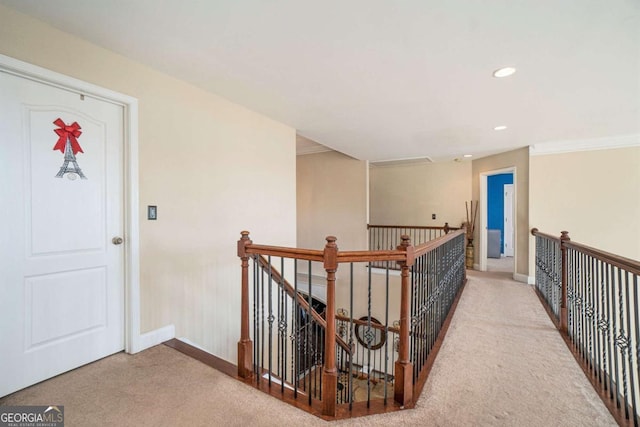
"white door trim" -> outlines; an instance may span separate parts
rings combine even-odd
[[[513,210],[517,213],[517,169],[515,166],[507,168],[483,172],[480,173],[480,182],[479,231],[478,263],[477,268],[481,271],[487,271],[487,234],[488,220],[487,216],[488,200],[488,176],[506,173],[513,173],[514,189],[514,196]],[[518,257],[517,248],[517,215],[514,214],[514,219],[513,223],[514,231],[514,278],[515,276]]]
[[[140,293],[139,226],[138,131],[138,99],[28,63],[0,54],[0,70],[21,77],[123,106],[124,110],[124,188],[125,262],[125,352],[134,353],[175,337],[173,324],[145,334],[140,334]]]
[[[502,249],[504,256],[514,256],[514,231],[513,222],[515,213],[513,208],[515,199],[514,196],[514,192],[515,184],[504,184],[503,191],[504,189],[504,205],[503,214],[504,218],[503,222],[504,236],[504,241]],[[509,233],[504,225],[507,221],[509,224]],[[507,235],[510,246],[507,248]],[[510,195],[508,198],[507,195],[510,191]]]

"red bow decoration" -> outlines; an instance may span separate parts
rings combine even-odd
[[[72,150],[74,155],[79,152],[84,153],[77,140],[77,139],[82,133],[80,130],[81,128],[77,122],[74,122],[70,125],[66,125],[62,119],[58,118],[53,123],[60,128],[53,130],[60,137],[52,150],[59,150],[64,154],[67,139],[70,140]]]

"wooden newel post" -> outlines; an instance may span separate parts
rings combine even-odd
[[[567,332],[568,326],[567,294],[568,282],[568,273],[567,250],[565,243],[571,240],[568,231],[561,231],[560,243],[561,255],[561,286],[562,292],[560,304],[560,332]]]
[[[242,378],[250,378],[253,374],[253,347],[249,332],[249,257],[246,251],[246,246],[253,242],[249,239],[249,231],[241,231],[242,238],[238,241],[238,255],[241,259],[242,270],[241,279],[241,337],[238,343],[238,375]]]
[[[335,348],[336,344],[335,315],[335,292],[336,272],[338,267],[336,237],[329,236],[325,238],[327,242],[324,251],[324,267],[327,273],[326,308],[326,321],[323,378],[322,403],[322,415],[336,416],[337,396],[337,385],[338,375],[336,365],[336,352]]]
[[[410,307],[410,302],[411,298],[410,291],[409,271],[414,261],[415,257],[414,247],[411,244],[409,236],[401,235],[402,243],[396,248],[406,252],[406,259],[397,263],[401,266],[401,293],[399,351],[398,359],[395,363],[394,401],[403,406],[409,406],[413,400],[413,365],[410,361],[409,357],[411,316]]]

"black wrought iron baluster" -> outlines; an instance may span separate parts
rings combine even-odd
[[[555,291],[555,309],[556,319],[560,322],[562,299],[562,255],[561,242],[557,241],[550,241],[554,249],[552,268],[552,283],[554,287]]]
[[[277,323],[276,356],[276,369],[275,374],[277,378],[283,379],[280,371],[281,357],[281,333],[280,328],[282,312],[282,304],[284,289],[284,285],[281,279],[277,286],[277,310],[276,315]],[[284,274],[282,270],[284,265],[284,260],[285,259],[281,258],[280,272],[282,273],[282,278]],[[281,386],[282,388],[285,382],[281,381]]]
[[[568,323],[568,333],[575,348],[576,332],[576,321],[575,290],[575,255],[573,250],[569,249],[567,251],[567,266],[568,268],[567,281],[568,279],[567,288]]]
[[[608,390],[610,399],[613,399],[616,387],[615,370],[617,369],[614,360],[616,356],[615,353],[615,346],[614,342],[615,338],[615,314],[611,294],[612,287],[611,272],[611,265],[605,262],[606,276],[606,287],[607,323],[608,321],[607,330],[607,346],[609,363],[608,370]]]
[[[372,274],[370,269],[368,273],[367,294],[367,326],[365,334],[364,334],[367,345],[367,373],[366,371],[367,379],[367,408],[371,407],[370,406],[371,394],[371,343],[373,336],[372,337],[371,320],[371,313],[372,293],[371,289],[372,285]]]
[[[294,266],[294,296],[292,304],[292,312],[293,310],[292,318],[293,326],[291,334],[291,339],[293,343],[292,348],[292,354],[295,354],[292,358],[292,365],[293,367],[291,376],[294,388],[294,398],[298,398],[298,383],[300,351],[299,330],[299,315],[300,305],[298,301],[298,263],[295,259]]]
[[[416,323],[416,344],[418,349],[415,362],[414,363],[415,373],[413,381],[415,383],[423,366],[424,359],[428,350],[427,329],[428,327],[426,305],[428,290],[426,286],[424,274],[424,265],[426,262],[426,256],[422,255],[414,261],[414,268],[416,279],[416,285],[418,290],[418,294],[417,310],[415,319]]]
[[[585,293],[584,289],[585,285],[583,270],[584,260],[584,254],[579,252],[577,254],[577,278],[576,289],[578,293],[576,300],[578,304],[579,328],[579,353],[583,361],[586,361],[585,353],[586,351],[585,318],[584,314],[584,297]]]
[[[273,301],[272,284],[273,280],[272,269],[272,264],[271,255],[268,258],[268,312],[269,314],[267,319],[269,324],[268,327],[268,385],[271,386],[272,380],[272,355],[273,345],[272,341],[273,337],[273,321],[275,320],[275,316],[273,314],[273,306],[272,308]]]
[[[314,376],[317,383],[316,388],[318,391],[317,396],[321,400],[323,383],[322,380],[322,376],[324,361],[324,334],[322,329],[319,324],[315,323],[316,333],[315,335],[316,339],[316,344],[315,348],[317,349],[316,356],[316,362],[314,371],[315,375]]]
[[[259,358],[258,355],[258,351],[260,344],[260,338],[258,333],[260,320],[258,315],[259,293],[259,274],[260,268],[258,255],[254,255],[253,258],[253,336],[254,340],[253,357],[253,361],[254,377],[258,380],[259,376],[258,363]]]
[[[639,385],[640,381],[640,295],[640,285],[637,274],[633,274],[633,285],[631,288],[633,290],[635,301],[633,307],[635,314],[635,351],[636,355],[635,362],[635,369],[631,371],[636,373],[635,381],[632,381],[634,387]],[[631,405],[635,408],[634,423],[636,427],[640,426],[640,389],[636,389],[635,396]],[[632,361],[633,357],[633,345],[631,345],[629,354],[630,364],[634,365]],[[628,307],[632,307],[628,303]]]
[[[432,341],[433,337],[433,333],[435,328],[433,320],[434,312],[432,302],[433,282],[430,277],[434,267],[434,255],[435,251],[431,250],[420,257],[421,281],[420,285],[422,289],[421,309],[422,315],[421,323],[423,324],[421,342],[423,348],[421,358],[422,360],[421,365],[423,365],[427,358],[433,345]]]
[[[553,242],[547,238],[546,242],[545,258],[545,262],[547,270],[546,287],[545,291],[547,300],[549,305],[555,313],[555,306],[553,296],[553,280],[552,282],[554,261],[553,256]]]
[[[561,311],[562,285],[562,264],[561,243],[555,240],[549,240],[549,244],[552,249],[552,257],[549,261],[549,270],[550,272],[549,281],[554,293],[553,299],[556,318],[560,322]]]
[[[287,294],[285,288],[285,271],[284,258],[281,258],[281,276],[282,280],[281,284],[283,305],[281,309],[281,323],[279,324],[281,341],[283,352],[280,371],[281,371],[281,392],[284,392],[284,386],[287,379],[286,361],[287,359],[287,330],[288,326],[287,317],[288,313],[287,306]]]
[[[590,327],[591,329],[589,314],[588,316],[589,300],[589,283],[590,279],[588,267],[589,263],[589,257],[583,254],[581,265],[583,274],[582,277],[583,303],[582,301],[583,325],[583,334],[584,338],[583,343],[583,359],[587,366],[590,364]]]
[[[613,381],[612,356],[610,333],[611,335],[611,324],[610,320],[611,316],[608,290],[610,285],[609,276],[609,265],[603,261],[602,266],[602,280],[601,287],[603,299],[603,310],[602,329],[604,334],[605,356],[604,364],[605,370],[605,388],[608,392],[610,398],[612,397]]]
[[[594,347],[595,335],[594,331],[595,325],[593,314],[594,314],[593,295],[593,266],[594,258],[588,256],[587,261],[586,269],[587,285],[587,299],[585,311],[588,323],[588,349],[589,363],[588,365],[592,373],[594,373],[595,366]]]
[[[353,336],[354,332],[353,315],[353,305],[354,297],[353,299],[354,276],[354,267],[353,263],[350,263],[350,277],[349,316],[349,339],[348,343],[351,354],[349,358],[349,364],[348,377],[349,385],[348,383],[349,391],[349,409],[352,410],[353,406],[353,373],[354,343]]]
[[[384,388],[383,392],[384,398],[384,405],[387,405],[387,397],[388,375],[388,359],[389,337],[390,339],[388,326],[389,322],[389,261],[386,261],[385,282],[385,324],[384,335],[386,339],[384,349]]]
[[[261,279],[260,277],[261,285],[261,332],[260,363],[259,382],[261,381],[262,376],[262,372],[265,366],[265,359],[264,361],[266,351],[265,350],[265,325],[266,321],[265,302],[265,277],[266,273],[263,267],[261,274]]]
[[[414,330],[415,354],[413,362],[414,366],[413,379],[414,384],[418,377],[421,367],[422,358],[424,353],[424,346],[423,333],[424,329],[423,308],[423,304],[425,292],[422,279],[421,258],[423,257],[418,257],[414,262],[414,264],[411,269],[412,275],[412,280],[416,289],[416,308],[415,313],[411,320],[412,325]]]
[[[618,292],[619,322],[619,334],[616,338],[616,343],[621,353],[622,383],[622,388],[624,400],[623,404],[626,418],[629,419],[629,409],[627,403],[629,402],[627,386],[628,386],[627,379],[627,363],[626,352],[628,348],[629,341],[624,330],[625,324],[625,304],[623,283],[622,276],[622,269],[618,267],[617,270],[618,273],[617,278]]]
[[[411,286],[413,290],[412,294],[413,300],[412,313],[410,321],[410,328],[411,332],[410,339],[413,345],[413,350],[410,354],[413,365],[413,370],[412,377],[415,382],[419,372],[421,351],[422,351],[420,335],[420,310],[422,298],[422,289],[420,285],[418,270],[419,266],[417,262],[414,262],[410,269]]]
[[[308,261],[308,273],[307,277],[308,287],[307,304],[308,302],[307,311],[307,317],[305,327],[306,336],[305,343],[305,353],[307,362],[305,368],[305,374],[308,379],[308,387],[305,386],[308,396],[308,402],[311,406],[313,393],[312,384],[312,377],[311,373],[313,364],[312,363],[312,329],[313,325],[312,308],[312,265],[311,261]]]
[[[594,312],[593,313],[593,323],[594,327],[593,331],[594,337],[594,349],[593,353],[594,361],[594,374],[599,384],[602,385],[602,354],[601,350],[602,348],[601,335],[599,325],[599,320],[601,316],[599,301],[600,301],[600,290],[598,285],[600,284],[599,260],[593,258],[592,273],[593,298],[592,303]]]
[[[427,262],[428,275],[427,278],[428,282],[426,287],[427,291],[427,298],[428,315],[427,319],[429,336],[426,342],[429,352],[433,345],[433,337],[436,333],[437,327],[436,328],[437,304],[437,285],[438,281],[437,276],[437,267],[435,262],[434,264],[436,252],[433,250],[426,254],[425,258]]]

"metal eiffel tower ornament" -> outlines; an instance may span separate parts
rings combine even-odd
[[[59,171],[55,177],[60,178],[66,175],[68,179],[73,180],[78,178],[87,179],[78,164],[76,158],[76,154],[83,151],[77,140],[81,134],[80,127],[76,121],[71,125],[67,125],[59,118],[53,122],[60,128],[53,130],[60,137],[53,149],[61,151],[64,155],[64,161]]]
[[[71,141],[67,138],[64,151],[64,161],[62,166],[61,166],[56,178],[62,178],[66,173],[68,179],[73,180],[77,179],[78,175],[82,179],[87,179],[83,173],[77,162],[76,158],[73,152],[71,145]]]

